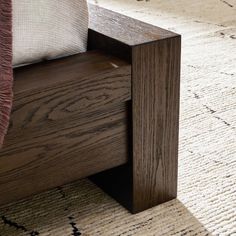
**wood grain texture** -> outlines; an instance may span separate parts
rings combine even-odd
[[[139,45],[144,44],[163,39],[177,36],[177,34],[158,27],[153,25],[148,24],[140,21],[107,9],[91,4],[89,4],[89,15],[90,19],[89,23],[88,48],[90,50],[99,49],[105,51],[110,54],[114,55],[126,60],[131,63],[132,61],[132,47]]]
[[[14,71],[15,76],[14,93],[14,105],[12,113],[11,126],[6,142],[6,147],[10,144],[9,142],[12,138],[11,133],[15,137],[17,130],[23,130],[26,128],[38,127],[55,125],[55,121],[63,122],[71,116],[75,116],[79,119],[84,112],[94,112],[104,106],[111,106],[131,99],[131,66],[123,61],[100,52],[91,52],[62,59],[19,68]]]
[[[176,34],[122,15],[94,6],[90,6],[90,13],[91,17],[89,47],[91,49],[101,49],[126,60],[132,64],[132,135],[132,159],[130,163],[125,166],[109,170],[92,177],[93,181],[103,188],[103,189],[129,209],[135,213],[172,199],[176,197],[177,187],[178,130],[179,110],[180,64],[180,52],[181,44],[180,36]],[[114,189],[114,181],[117,185]]]
[[[107,9],[97,6],[93,4],[89,4],[89,15],[90,19],[89,24],[89,28],[94,31],[108,38],[112,39],[125,45],[132,46],[136,46],[142,44],[144,44],[163,39],[177,36],[177,34],[159,27],[152,25],[146,23],[129,17]]]
[[[109,56],[101,52],[91,52],[62,59],[19,68],[15,70],[14,103],[11,120],[11,124],[4,147],[0,152],[0,204],[2,204],[28,196],[50,188],[55,187],[92,174],[126,163],[128,159],[128,139],[127,132],[130,121],[128,117],[128,112],[131,108],[129,101],[131,96],[131,66],[122,60]]]
[[[89,52],[79,56],[44,63],[15,70],[15,100],[10,131],[7,137],[5,148],[0,152],[0,203],[4,203],[102,171],[91,178],[95,182],[134,213],[138,212],[176,197],[177,183],[178,130],[179,108],[180,60],[180,36],[170,32],[95,6],[90,6],[90,13],[89,50],[99,49],[121,58],[112,57],[100,52]],[[128,100],[132,99],[132,106]]]
[[[144,45],[134,47],[132,53],[133,62],[132,65],[132,79],[133,129],[133,207],[133,211],[137,212],[167,201],[177,197],[177,168],[178,164],[177,160],[178,154],[179,107],[180,75],[180,37],[171,38]]]
[[[127,116],[128,104],[124,103],[116,107],[108,108],[92,114],[88,113],[78,119],[77,118],[69,119],[65,122],[61,122],[61,128],[53,127],[48,131],[48,127],[43,127],[36,129],[30,129],[20,132],[22,139],[18,144],[12,145],[2,150],[0,154],[0,204],[4,204],[12,201],[17,200],[48,189],[59,186],[104,170],[126,163],[128,159],[128,139],[127,135],[128,123]]]

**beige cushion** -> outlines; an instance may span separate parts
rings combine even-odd
[[[45,59],[51,59],[74,54],[86,51],[87,45],[88,19],[88,9],[86,0],[13,0],[13,65],[16,66],[36,62]]]

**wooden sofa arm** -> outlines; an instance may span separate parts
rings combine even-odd
[[[4,204],[87,176],[94,175],[91,179],[130,210],[135,213],[175,198],[177,193],[177,171],[180,69],[180,55],[181,41],[179,35],[102,8],[90,4],[90,25],[88,41],[89,52],[78,55],[19,68],[14,70],[14,100],[10,127],[4,147],[0,152],[0,204]]]
[[[132,49],[137,46],[148,44],[167,39],[173,39],[177,38],[176,41],[180,41],[181,36],[177,34],[167,30],[146,23],[129,17],[107,9],[98,6],[93,4],[89,4],[89,15],[90,17],[89,26],[88,49],[91,50],[97,49],[101,49],[108,52],[129,60],[130,62],[132,59]]]
[[[127,176],[123,168],[118,168],[114,171],[109,171],[94,177],[93,180],[114,197],[119,200],[133,212],[138,212],[148,208],[175,198],[177,194],[177,175],[179,112],[180,70],[181,36],[172,32],[139,21],[103,8],[94,5],[90,5],[90,24],[88,49],[101,49],[115,55],[127,60],[131,63],[132,77],[131,79],[132,89],[132,163],[127,169]],[[121,196],[121,192],[126,193],[126,196]],[[130,169],[133,169],[130,175]]]

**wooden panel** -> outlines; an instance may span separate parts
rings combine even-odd
[[[14,94],[23,93],[26,91],[37,89],[37,90],[41,90],[55,85],[55,84],[66,83],[70,81],[81,80],[85,78],[93,76],[97,74],[103,74],[114,69],[118,69],[122,68],[125,72],[125,67],[130,68],[130,65],[126,62],[103,52],[98,50],[96,51],[91,51],[55,60],[47,61],[18,68],[14,69]]]
[[[89,14],[90,18],[89,27],[90,29],[99,33],[104,36],[117,41],[125,45],[134,46],[144,44],[163,39],[178,36],[174,33],[153,25],[148,24],[143,22],[129,17],[97,6],[93,4],[89,4]]]
[[[38,64],[21,68],[15,70],[14,99],[14,104],[12,114],[11,124],[8,136],[6,140],[5,146],[11,145],[12,139],[17,139],[18,135],[21,139],[21,134],[16,135],[19,130],[24,130],[27,128],[47,126],[55,126],[55,121],[65,122],[65,118],[76,115],[77,120],[85,112],[91,112],[99,109],[104,106],[109,106],[130,100],[131,94],[131,66],[123,61],[99,52],[89,52],[82,55],[73,56],[63,59]]]
[[[127,113],[131,108],[129,101],[131,96],[131,66],[126,62],[97,51],[87,53],[53,61],[45,62],[15,69],[14,100],[10,129],[6,138],[4,147],[0,152],[0,204],[19,199],[72,181],[126,163],[128,158],[128,141],[127,132],[130,120]]]
[[[132,85],[133,123],[133,195],[133,211],[137,212],[167,201],[176,197],[177,193],[177,183],[178,131],[179,115],[180,55],[180,37],[175,37],[149,44],[137,46],[133,48],[133,58],[132,71],[133,81]]]
[[[23,139],[17,138],[18,143],[14,142],[14,145],[10,145],[0,151],[0,204],[2,204],[28,196],[72,181],[122,164],[126,163],[128,159],[128,142],[127,131],[129,122],[128,113],[128,103],[123,103],[112,108],[107,108],[98,112],[88,113],[78,119],[74,117],[55,125],[38,127],[22,130],[20,135]]]
[[[177,34],[163,29],[156,26],[145,23],[140,21],[118,13],[97,6],[89,3],[89,11],[90,21],[89,26],[88,49],[91,50],[96,49],[100,49],[108,53],[119,57],[128,61],[128,62],[132,62],[132,47],[134,46],[148,43],[163,39],[177,36]]]

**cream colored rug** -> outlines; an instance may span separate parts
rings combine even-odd
[[[147,1],[125,0],[96,0],[99,4],[139,19],[177,32],[183,35],[181,106],[179,172],[179,184],[178,199],[151,209],[136,215],[131,215],[117,203],[87,180],[83,180],[36,196],[33,198],[0,208],[0,236],[16,236],[34,235],[67,236],[71,235],[96,236],[114,236],[183,235],[236,235],[236,0],[200,0],[196,1],[184,0],[151,0]]]

